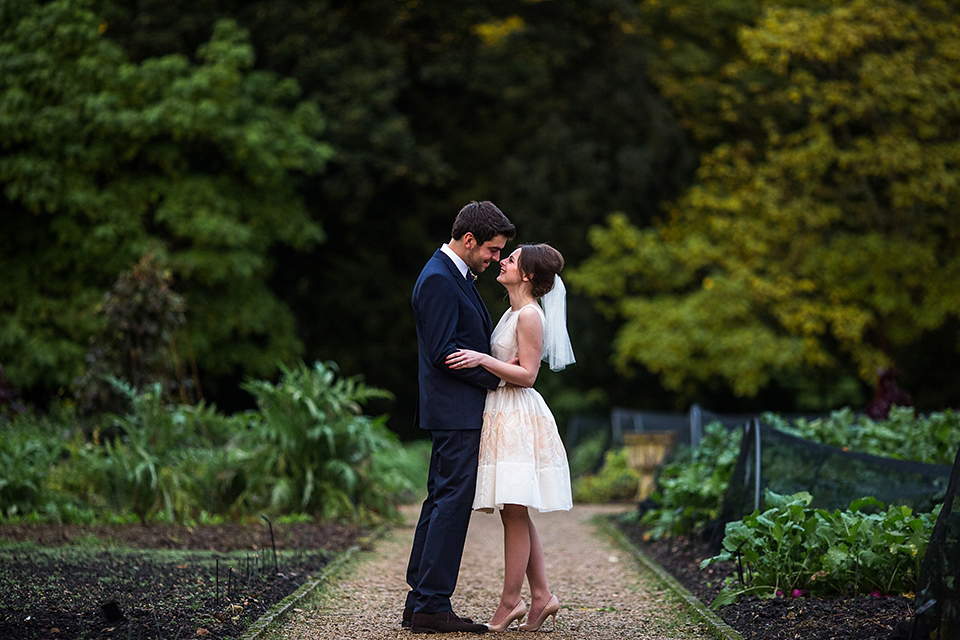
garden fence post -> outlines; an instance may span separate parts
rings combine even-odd
[[[753,422],[755,442],[755,458],[754,481],[754,498],[755,510],[759,510],[760,506],[761,463],[761,448],[760,425],[759,419],[754,418]]]

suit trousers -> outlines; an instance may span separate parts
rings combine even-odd
[[[481,430],[431,430],[432,449],[427,486],[428,494],[422,505],[407,570],[407,582],[410,587],[405,606],[412,607],[415,612],[434,613],[452,610],[450,598],[456,586],[476,488]]]

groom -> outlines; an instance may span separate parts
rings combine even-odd
[[[515,236],[515,226],[492,202],[472,202],[463,207],[454,221],[450,241],[437,250],[425,265],[415,285],[412,298],[419,352],[418,378],[419,390],[416,423],[431,434],[432,446],[426,496],[417,525],[407,571],[408,592],[401,625],[417,633],[471,632],[484,633],[488,627],[456,616],[449,601],[456,585],[475,491],[483,410],[487,389],[495,389],[501,380],[481,367],[458,370],[448,368],[444,359],[459,347],[489,353],[492,320],[472,280],[498,258],[507,241]]]

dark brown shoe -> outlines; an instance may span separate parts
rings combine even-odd
[[[405,607],[402,614],[401,629],[411,629],[411,620],[413,613],[413,607]],[[467,623],[473,623],[473,619],[464,617],[459,619]]]
[[[484,633],[489,629],[486,625],[473,623],[458,617],[451,611],[445,611],[431,614],[421,613],[413,613],[411,617],[411,629],[413,633],[453,633],[457,632],[474,633]]]

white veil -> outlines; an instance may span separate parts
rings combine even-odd
[[[551,370],[558,371],[575,362],[575,358],[566,325],[566,290],[559,274],[556,274],[553,288],[541,298],[541,303],[545,316],[544,341],[542,359],[548,363]]]

